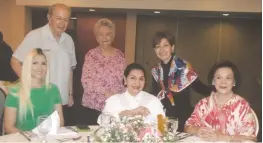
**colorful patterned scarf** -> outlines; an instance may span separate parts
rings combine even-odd
[[[162,89],[158,94],[157,96],[159,99],[163,99],[165,96],[166,95],[170,101],[173,106],[175,106],[172,92],[179,92],[181,91],[190,85],[198,76],[199,75],[195,72],[190,63],[182,59],[178,58],[174,55],[173,54],[172,64],[171,62],[170,70],[168,76],[168,88],[165,88],[164,84],[163,83],[164,76],[163,74],[163,70],[161,66],[161,63],[158,63],[156,67],[154,67],[151,71],[154,78],[157,83],[159,83]]]

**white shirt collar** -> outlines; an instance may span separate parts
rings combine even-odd
[[[138,102],[140,101],[143,95],[143,93],[141,90],[136,96],[132,96],[128,91],[127,89],[124,95],[124,96],[128,98],[128,99],[135,100]]]

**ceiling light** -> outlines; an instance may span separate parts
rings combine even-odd
[[[221,15],[225,16],[229,16],[229,14],[227,13],[225,13]]]
[[[156,14],[162,13],[159,11],[154,11],[155,15]]]
[[[74,20],[78,18],[75,17],[71,17],[70,19]]]
[[[92,12],[96,10],[94,9],[89,9],[89,11],[91,11]]]

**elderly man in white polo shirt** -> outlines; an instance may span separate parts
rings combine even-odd
[[[71,13],[70,8],[63,4],[55,4],[50,7],[47,17],[49,23],[42,27],[32,31],[28,33],[22,42],[17,48],[13,55],[11,61],[11,65],[14,70],[19,77],[21,77],[21,64],[24,60],[27,53],[33,48],[41,48],[44,52],[48,58],[48,62],[50,69],[50,81],[53,83],[59,88],[62,100],[62,105],[66,105],[70,107],[74,104],[72,92],[73,70],[77,63],[76,60],[74,43],[72,39],[69,35],[65,33],[68,25]],[[64,117],[66,121],[66,119],[64,113]]]

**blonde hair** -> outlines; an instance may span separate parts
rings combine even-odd
[[[31,79],[32,81],[31,72],[32,62],[34,57],[39,55],[44,56],[46,60],[47,61],[47,59],[42,50],[38,48],[34,48],[36,49],[32,49],[26,57],[23,63],[22,67],[21,76],[20,87],[18,91],[17,96],[19,96],[19,119],[21,120],[25,119],[26,116],[29,109],[31,112],[32,116],[34,116],[33,110],[33,106],[30,98],[31,88]],[[46,75],[42,82],[44,85],[44,81],[47,89],[49,88],[49,68],[48,63],[49,62],[46,62],[47,66]]]
[[[108,27],[112,30],[113,36],[114,38],[115,34],[115,25],[111,20],[106,18],[101,18],[103,19],[98,20],[95,25],[94,28],[94,34],[97,35],[98,30],[103,26],[107,26]]]

